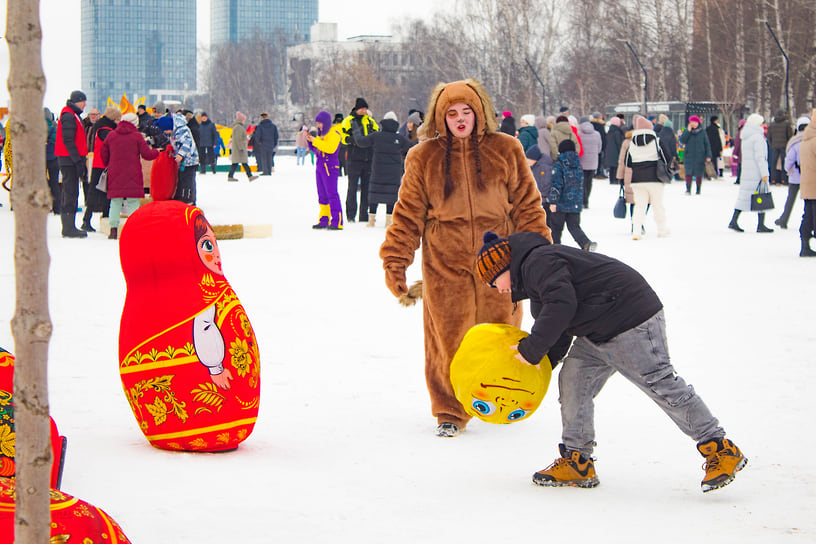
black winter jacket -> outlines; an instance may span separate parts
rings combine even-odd
[[[269,119],[263,119],[257,126],[254,134],[255,140],[255,144],[268,151],[272,151],[278,146],[279,140],[279,132],[277,126]]]
[[[606,153],[604,159],[604,167],[617,169],[621,147],[624,140],[624,132],[620,127],[610,124],[609,129],[606,135]]]
[[[513,302],[530,299],[531,312],[535,320],[529,336],[519,342],[519,352],[530,362],[537,362],[546,354],[554,367],[566,353],[574,336],[585,337],[596,344],[604,343],[616,336],[641,324],[662,309],[662,303],[644,278],[631,267],[611,257],[559,244],[552,244],[539,233],[521,232],[509,236],[512,257],[510,269]]]
[[[390,119],[385,119],[380,122],[381,131],[363,135],[361,126],[357,125],[352,126],[354,141],[361,148],[373,148],[372,168],[369,187],[369,204],[379,203],[392,204],[396,203],[402,176],[404,172],[404,158],[413,143],[405,137],[397,133],[399,128],[398,122]]]

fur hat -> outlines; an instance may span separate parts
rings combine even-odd
[[[160,130],[165,131],[169,131],[173,130],[174,123],[172,118],[168,114],[158,118],[154,123]]]
[[[497,234],[487,230],[483,237],[484,244],[479,252],[476,265],[478,276],[487,284],[493,286],[493,283],[497,277],[510,268],[511,260],[511,248],[508,240],[503,238],[499,238]]]
[[[86,95],[80,90],[75,90],[70,94],[69,101],[73,103],[88,101]]]
[[[127,113],[121,117],[121,121],[130,123],[136,127],[138,128],[139,124],[138,116],[134,113]]]
[[[360,97],[359,96],[356,100],[355,105],[352,111],[356,112],[358,110],[361,108],[368,108],[369,106],[367,102],[364,98]]]
[[[436,133],[443,135],[447,133],[447,127],[445,117],[450,106],[457,103],[464,103],[471,107],[476,117],[476,130],[481,134],[497,132],[498,126],[495,117],[492,102],[481,84],[477,80],[470,78],[466,80],[438,84],[431,93],[427,110],[426,119],[422,126],[422,132],[429,137],[434,137]],[[491,115],[485,114],[491,111]]]
[[[117,107],[112,106],[105,109],[103,116],[110,120],[116,122],[122,118],[121,110]]]
[[[535,116],[532,114],[526,114],[521,117],[521,121],[525,122],[529,126],[535,126]]]
[[[746,121],[746,124],[761,125],[764,121],[764,120],[763,116],[757,113],[750,114]]]
[[[388,119],[396,121],[398,121],[397,115],[393,111],[389,111],[384,115],[383,119]]]

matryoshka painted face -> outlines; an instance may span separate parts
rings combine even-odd
[[[221,267],[221,259],[215,236],[213,231],[209,224],[206,224],[206,230],[201,236],[197,237],[196,243],[196,247],[199,257],[206,268],[218,275],[223,275]]]

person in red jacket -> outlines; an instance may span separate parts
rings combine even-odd
[[[86,105],[86,95],[81,91],[75,90],[71,94],[60,114],[57,129],[55,151],[62,176],[62,201],[61,205],[62,237],[83,238],[87,237],[87,233],[76,228],[75,219],[77,208],[79,188],[79,180],[87,180],[87,168],[86,164],[87,146],[86,136],[80,116]]]
[[[107,196],[111,199],[110,220],[110,239],[117,239],[122,205],[125,199],[129,199],[129,209],[131,213],[137,209],[140,203],[139,199],[145,196],[140,158],[151,161],[159,157],[159,152],[148,145],[144,137],[138,130],[138,117],[133,112],[124,115],[114,131],[105,140],[102,146],[101,153],[102,162],[108,170],[107,179]]]

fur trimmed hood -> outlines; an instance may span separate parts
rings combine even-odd
[[[428,105],[426,118],[420,129],[423,134],[432,139],[437,133],[443,135],[447,133],[445,115],[450,106],[457,103],[464,103],[471,107],[476,117],[476,129],[479,135],[489,134],[497,131],[498,125],[493,114],[494,110],[491,100],[481,84],[474,79],[470,78],[465,80],[448,83],[439,83],[432,91]]]

